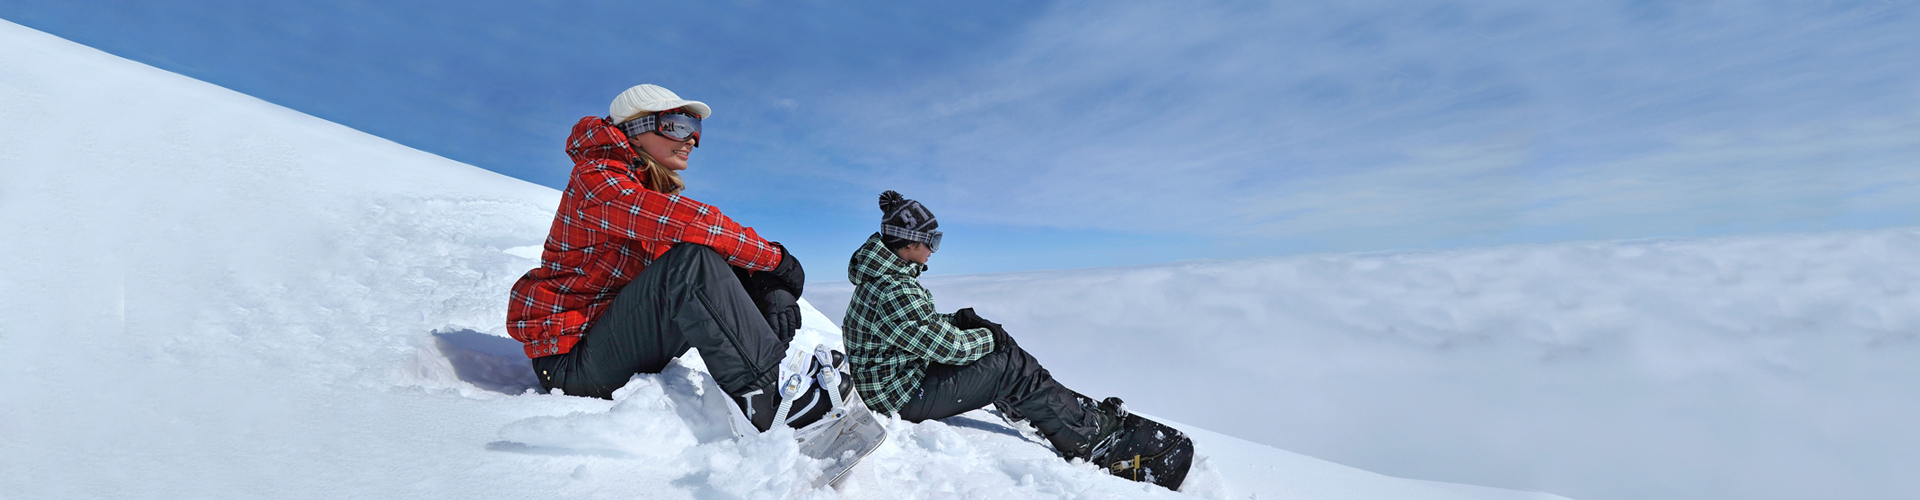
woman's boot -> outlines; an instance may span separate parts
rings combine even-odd
[[[857,395],[843,353],[817,348],[815,355],[802,358],[789,358],[782,362],[780,377],[772,384],[743,393],[729,396],[729,401],[735,411],[734,430],[736,435],[746,435],[750,431],[764,432],[772,428],[776,420],[796,429],[801,429],[819,420],[835,408],[858,402]],[[781,406],[784,401],[787,405],[783,416]],[[792,398],[789,403],[783,394]]]

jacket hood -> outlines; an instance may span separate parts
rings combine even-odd
[[[567,142],[566,153],[577,164],[593,160],[608,160],[623,164],[631,164],[638,159],[624,133],[614,126],[606,118],[589,116],[579,120],[573,128]]]
[[[856,287],[889,275],[893,275],[908,278],[915,278],[926,269],[925,265],[906,261],[893,252],[887,249],[882,242],[880,233],[874,233],[851,257],[848,270],[848,278]]]

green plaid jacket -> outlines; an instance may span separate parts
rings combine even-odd
[[[952,325],[952,315],[937,313],[931,295],[916,279],[926,266],[903,260],[883,245],[879,233],[875,233],[852,255],[848,271],[849,279],[856,287],[843,323],[843,336],[857,389],[870,409],[885,413],[897,413],[918,389],[929,363],[964,365],[979,359],[993,350],[992,333],[984,328],[961,330]]]

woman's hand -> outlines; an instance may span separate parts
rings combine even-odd
[[[781,289],[776,289],[767,293],[762,297],[761,304],[762,312],[768,324],[783,343],[790,342],[801,325],[801,318],[796,298],[790,293]]]
[[[804,271],[800,264],[790,251],[776,241],[772,243],[781,249],[782,255],[781,261],[774,270],[757,273],[759,281],[758,288],[767,289],[779,288],[790,292],[794,298],[802,297],[805,280]]]

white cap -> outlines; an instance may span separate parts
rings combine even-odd
[[[611,104],[609,117],[616,124],[622,123],[640,116],[651,113],[685,107],[689,108],[703,120],[711,115],[711,108],[705,103],[682,99],[672,91],[653,84],[641,84],[630,88],[618,95]]]

